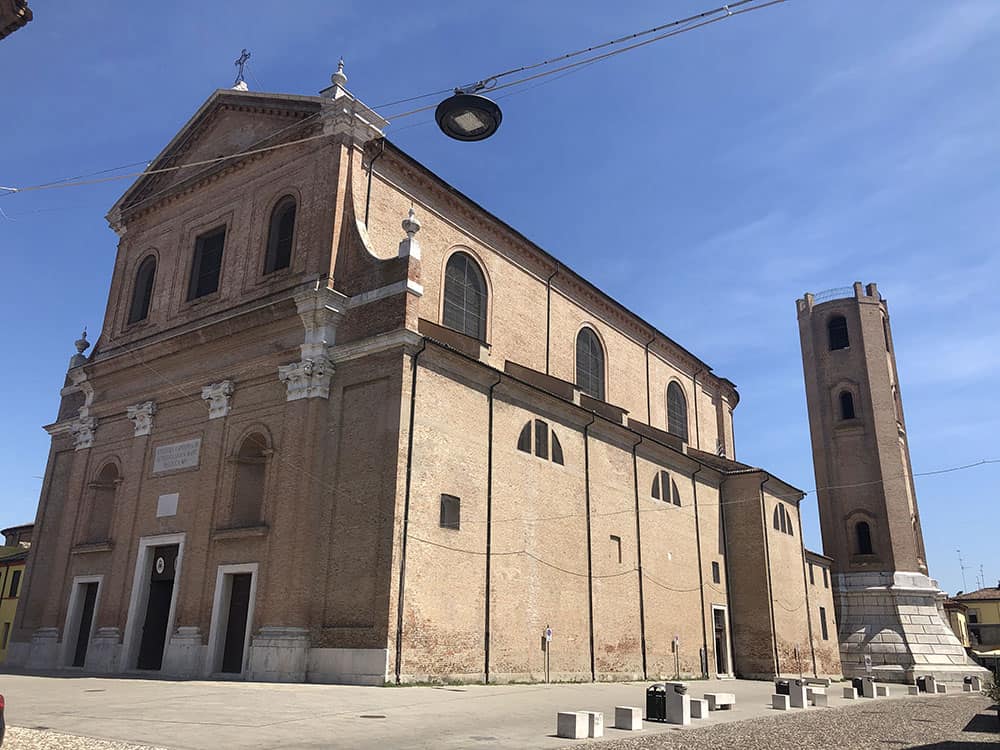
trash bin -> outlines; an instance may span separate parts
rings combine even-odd
[[[919,676],[916,680],[919,692],[928,692],[927,684],[927,680],[926,676]]]
[[[856,689],[859,696],[863,694],[863,678],[856,677],[852,679],[852,686]]]
[[[775,683],[775,693],[781,695],[790,695],[790,685],[788,680],[777,680]]]
[[[652,721],[666,721],[666,686],[660,682],[649,687],[646,692],[646,719]]]

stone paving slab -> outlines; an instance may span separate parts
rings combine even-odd
[[[158,745],[177,750],[292,748],[501,748],[555,748],[581,743],[555,738],[557,711],[603,711],[606,741],[632,735],[612,727],[615,706],[644,706],[646,683],[598,683],[543,685],[373,687],[329,685],[157,680],[85,677],[45,677],[0,674],[0,692],[6,696],[8,724],[128,743]],[[682,731],[777,714],[771,707],[772,682],[737,680],[688,681],[690,696],[699,698],[706,692],[728,692],[737,696],[734,710],[714,712],[683,730],[656,722],[643,721],[642,736]],[[831,707],[860,703],[843,699],[836,690]],[[905,693],[904,686],[890,686],[891,696]],[[809,708],[808,713],[831,712],[823,708]],[[934,700],[923,696],[907,699],[916,702]],[[780,713],[785,717],[803,713],[798,710]],[[882,703],[866,699],[862,705]]]

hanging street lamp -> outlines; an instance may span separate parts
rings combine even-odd
[[[502,113],[498,105],[491,100],[474,92],[481,90],[486,87],[482,82],[465,89],[455,89],[454,95],[442,101],[436,108],[435,118],[440,129],[449,137],[463,141],[480,141],[490,137],[497,131],[502,119]]]

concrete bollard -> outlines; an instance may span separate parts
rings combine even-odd
[[[642,729],[642,709],[638,707],[620,706],[615,706],[615,728],[631,731],[637,731]]]
[[[876,684],[873,678],[867,676],[862,678],[862,694],[864,698],[877,698]]]
[[[876,692],[876,697],[888,697],[888,687],[884,685],[880,685],[876,684],[875,688]]]
[[[792,708],[804,708],[808,707],[807,689],[801,680],[793,680],[790,685],[790,704]]]
[[[708,718],[709,712],[708,701],[704,699],[691,698],[690,703],[692,719],[701,719]]]
[[[974,692],[979,692],[983,689],[982,685],[982,681],[980,677],[976,676],[971,676],[969,679],[972,686]]]
[[[603,712],[598,712],[586,711],[585,713],[588,718],[588,736],[591,738],[599,738],[604,736],[604,727]]]
[[[919,695],[919,687],[916,685],[907,685],[907,695],[911,696],[915,696]]]
[[[927,676],[924,678],[925,682],[925,689],[927,693],[931,694],[935,694],[937,691],[937,686],[935,678],[932,676]]]
[[[852,686],[848,686],[843,688],[843,698],[845,699],[854,700],[858,698],[858,694],[856,688]]]
[[[668,683],[666,695],[666,711],[667,723],[683,725],[690,725],[691,717],[690,697],[686,692],[686,685],[679,683]]]
[[[583,739],[587,738],[588,732],[588,718],[585,712],[557,712],[557,736],[562,738],[577,739]]]
[[[936,689],[936,693],[943,694],[947,692],[947,685],[940,683],[935,684]]]
[[[780,694],[772,694],[772,708],[778,710],[787,711],[790,707],[790,698],[788,695]]]

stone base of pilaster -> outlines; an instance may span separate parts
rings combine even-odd
[[[121,630],[117,627],[99,627],[96,632],[88,648],[86,659],[86,667],[87,671],[104,674],[109,674],[117,672],[121,648]]]
[[[304,682],[306,679],[310,641],[308,629],[298,627],[282,627],[268,626],[262,628],[252,639],[250,650],[250,680],[274,682]]]
[[[176,677],[187,678],[201,676],[203,669],[206,648],[203,644],[199,626],[180,626],[170,638],[165,649],[162,667],[162,674]]]
[[[901,572],[877,573],[836,574],[833,579],[843,673],[845,677],[863,676],[868,673],[865,656],[870,657],[872,674],[882,682],[912,683],[918,676],[933,675],[938,681],[957,682],[969,675],[986,676],[987,671],[970,660],[965,650],[937,608],[941,594],[937,582],[922,574]]]
[[[59,628],[40,628],[33,633],[25,666],[28,670],[52,670],[58,666],[59,652]]]

